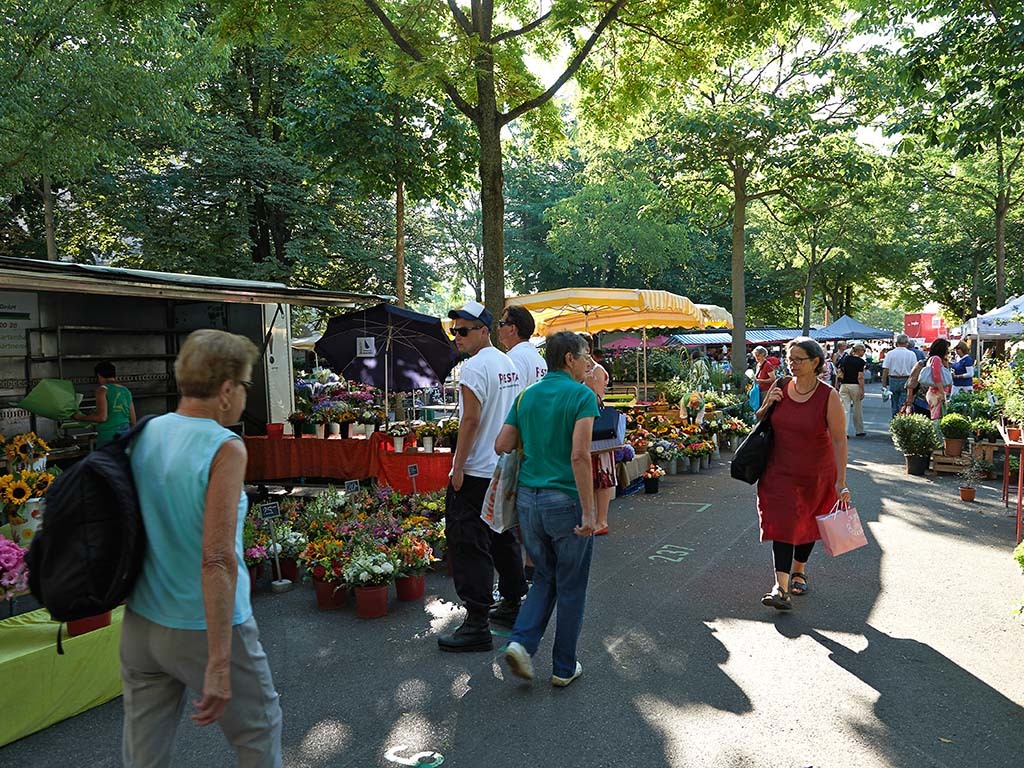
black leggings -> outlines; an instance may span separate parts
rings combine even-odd
[[[797,545],[791,543],[776,541],[772,541],[775,571],[790,574],[794,558],[798,563],[807,563],[815,542]]]

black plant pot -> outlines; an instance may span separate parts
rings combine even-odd
[[[911,475],[924,476],[929,468],[930,457],[924,456],[905,455],[907,473]]]

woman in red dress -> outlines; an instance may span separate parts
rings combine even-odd
[[[837,499],[849,502],[850,494],[846,486],[847,452],[845,415],[837,392],[818,377],[827,358],[820,345],[809,337],[799,337],[787,344],[787,361],[794,376],[776,381],[765,396],[756,417],[763,418],[771,405],[776,404],[770,416],[774,437],[769,462],[757,486],[757,507],[760,520],[761,541],[772,540],[776,585],[761,599],[764,605],[785,611],[792,607],[790,594],[801,595],[808,591],[806,565],[815,542],[820,538],[815,517],[830,513]]]

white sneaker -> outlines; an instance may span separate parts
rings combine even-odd
[[[559,687],[565,687],[569,685],[581,675],[583,670],[581,663],[577,661],[574,673],[571,677],[565,678],[554,675],[552,675],[551,680],[552,685]]]
[[[518,677],[528,680],[532,680],[534,676],[532,661],[525,648],[517,642],[510,642],[507,647],[504,654],[505,660],[511,672]]]

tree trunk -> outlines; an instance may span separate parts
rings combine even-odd
[[[404,183],[400,178],[396,184],[395,197],[396,221],[396,242],[395,246],[396,264],[396,293],[398,307],[406,307],[406,275],[404,241],[404,210],[405,206],[404,195]]]
[[[48,261],[58,261],[58,256],[55,235],[54,197],[49,175],[44,175],[42,179],[42,193],[44,208],[44,229],[47,258]]]
[[[746,369],[745,277],[745,217],[747,201],[746,186],[748,171],[739,164],[733,167],[733,192],[734,196],[733,211],[731,267],[732,289],[732,307],[733,321],[731,362],[734,374],[742,374]]]
[[[1004,305],[1006,301],[1005,250],[1005,240],[1006,218],[1010,206],[1009,181],[1007,174],[1002,131],[998,131],[996,138],[997,160],[997,192],[995,210],[995,245],[996,267],[996,308]]]
[[[809,336],[810,327],[811,311],[813,288],[813,284],[815,273],[815,266],[813,260],[808,267],[807,276],[804,288],[804,294],[802,306],[802,335]]]

